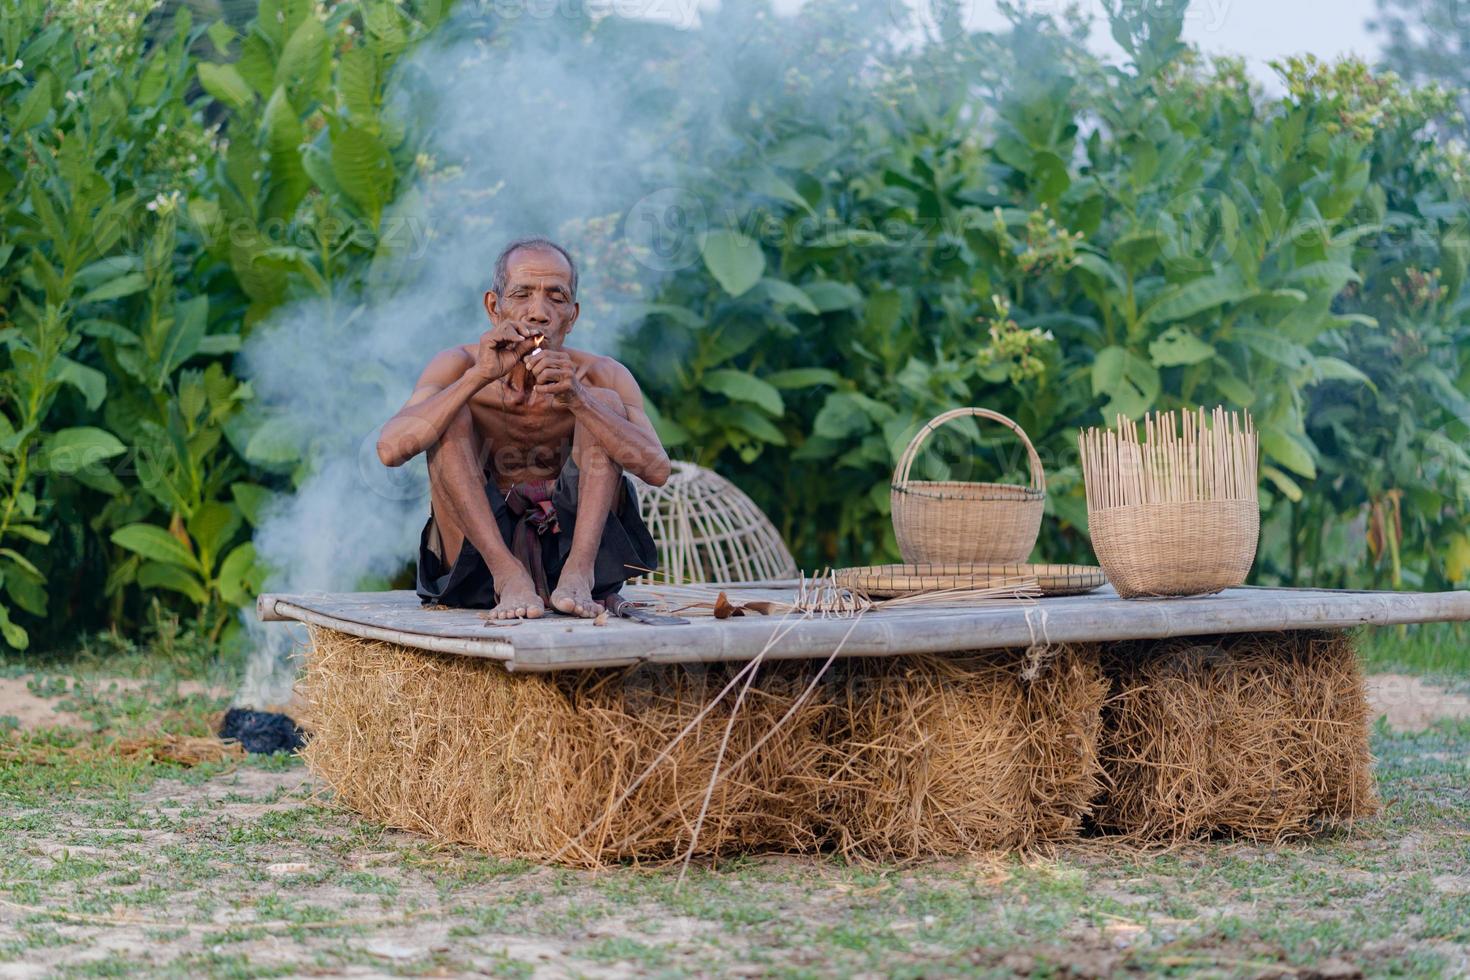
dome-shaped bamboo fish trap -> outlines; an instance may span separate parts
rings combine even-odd
[[[691,463],[675,461],[668,481],[658,488],[634,479],[639,492],[640,511],[658,548],[659,568],[654,574],[641,576],[634,582],[668,584],[746,581],[794,578],[798,573],[797,565],[773,524],[746,494],[725,478],[708,469]]]

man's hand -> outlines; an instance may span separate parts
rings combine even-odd
[[[475,365],[470,369],[482,383],[488,383],[503,377],[528,353],[535,349],[540,332],[517,321],[506,319],[480,337]]]
[[[577,377],[574,363],[570,355],[561,350],[542,349],[532,351],[524,359],[534,380],[534,390],[539,393],[551,395],[555,405],[565,408],[574,408],[580,403],[582,396],[582,383]]]

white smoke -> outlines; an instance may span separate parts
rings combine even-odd
[[[610,352],[628,303],[644,299],[660,278],[698,261],[697,238],[706,223],[702,205],[681,188],[681,175],[694,159],[719,160],[719,142],[732,138],[720,122],[734,96],[779,79],[741,79],[752,37],[771,34],[773,14],[761,6],[709,12],[698,30],[687,0],[670,0],[678,17],[640,18],[637,4],[611,3],[595,27],[577,16],[498,18],[497,3],[467,4],[398,70],[390,103],[410,131],[426,132],[431,165],[383,221],[394,246],[367,286],[284,307],[253,331],[241,356],[241,369],[255,386],[257,410],[294,444],[308,472],[294,493],[270,509],[255,534],[257,552],[272,569],[265,591],[290,593],[379,587],[412,562],[428,507],[424,458],[394,471],[381,466],[374,451],[377,430],[403,403],[428,359],[438,350],[475,340],[489,326],[480,303],[499,247],[514,237],[541,233],[565,242],[580,264],[582,313],[570,344]],[[264,706],[286,702],[295,673],[288,628],[246,617],[255,647],[238,702]],[[889,4],[882,3],[874,27],[895,29]],[[813,67],[823,55],[814,45],[803,55]]]

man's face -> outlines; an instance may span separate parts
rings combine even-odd
[[[524,248],[514,251],[507,262],[506,284],[503,296],[492,291],[485,293],[485,307],[494,323],[507,319],[518,321],[545,333],[547,348],[560,349],[578,316],[580,306],[573,298],[570,283],[571,269],[565,258],[554,249]]]

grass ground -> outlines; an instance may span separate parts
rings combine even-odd
[[[939,862],[906,867],[853,867],[834,861],[764,857],[696,870],[680,889],[672,872],[629,869],[591,874],[502,862],[460,847],[438,847],[334,809],[294,758],[279,756],[182,767],[77,750],[104,747],[115,735],[162,725],[179,734],[204,734],[223,701],[179,686],[232,670],[172,636],[141,649],[98,643],[69,660],[0,661],[0,675],[18,679],[79,721],[65,728],[9,726],[0,743],[0,976],[508,975],[513,976],[745,975],[1214,976],[1270,977],[1445,976],[1470,974],[1470,722],[1442,721],[1422,732],[1374,731],[1383,815],[1341,836],[1281,848],[1219,842],[1150,855],[1085,844],[1042,858]],[[1452,632],[1424,630],[1374,635],[1363,647],[1369,664],[1470,683],[1470,646]],[[120,685],[117,676],[147,677],[141,686]]]

